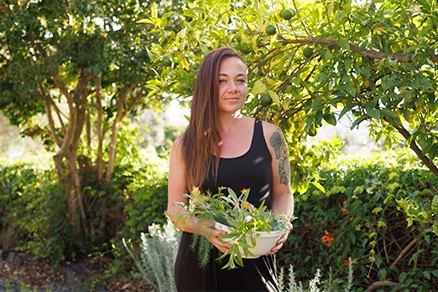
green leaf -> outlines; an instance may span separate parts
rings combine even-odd
[[[337,123],[335,115],[332,113],[325,113],[323,116],[324,120],[331,125],[336,126]]]
[[[419,85],[420,85],[427,88],[432,89],[433,89],[433,87],[430,81],[427,77],[423,75],[419,75]]]
[[[355,126],[359,124],[361,122],[369,117],[368,115],[364,115],[355,120],[351,127],[350,126],[350,130],[353,130]]]
[[[268,90],[269,95],[270,95],[273,100],[275,104],[280,105],[280,101],[278,95],[273,91],[272,90]]]
[[[399,283],[401,284],[405,282],[403,281],[405,281],[407,277],[407,273],[406,272],[402,272],[401,274],[400,272],[399,279]]]
[[[429,157],[432,162],[438,155],[438,145],[437,143],[433,143],[433,144],[429,152]]]
[[[322,192],[325,193],[325,189],[320,183],[316,182],[312,182],[313,185]]]
[[[251,91],[251,93],[256,94],[262,93],[266,91],[266,86],[263,81],[263,79],[260,79],[256,81]]]
[[[382,109],[381,112],[384,115],[394,118],[398,118],[398,114],[392,111],[386,109]]]
[[[151,24],[155,24],[156,23],[149,19],[142,19],[136,22],[139,24],[147,23]]]
[[[200,48],[203,54],[206,55],[209,53],[208,47],[202,42],[199,42]]]
[[[358,105],[354,103],[350,103],[346,105],[342,110],[338,118],[339,119],[341,119],[343,115],[344,115],[349,111],[356,106]]]
[[[370,71],[371,71],[369,66],[364,66],[361,70],[361,74],[365,76],[367,78],[371,77],[370,76]]]
[[[378,275],[380,280],[382,281],[386,279],[387,275],[387,269],[383,268],[384,269],[379,270]]]
[[[339,40],[338,43],[342,49],[349,51],[350,51],[350,45],[348,40]]]
[[[348,16],[349,13],[348,12],[344,12],[340,11],[336,13],[335,20],[337,22],[342,19]]]
[[[368,108],[367,106],[366,110],[369,116],[370,115],[373,119],[377,120],[380,120],[380,110],[376,109],[372,107]]]
[[[431,276],[429,271],[425,270],[427,271],[423,271],[423,274],[425,277],[426,278],[429,280],[430,280]]]
[[[432,227],[433,231],[437,237],[438,235],[438,222],[435,221]]]
[[[339,97],[337,97],[332,99],[327,102],[327,104],[331,104],[340,102],[346,99],[344,98],[346,97],[341,96]]]
[[[343,84],[339,86],[339,89],[344,92],[346,92],[348,96],[354,97],[356,95],[357,91],[356,92],[356,87],[352,86],[354,85],[347,84]]]
[[[433,212],[436,218],[438,218],[438,195],[435,195],[433,199],[431,209],[432,207],[432,212]]]

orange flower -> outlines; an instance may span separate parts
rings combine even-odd
[[[250,206],[249,205],[246,201],[243,206],[244,209],[246,209]]]
[[[342,212],[347,212],[345,213],[349,214],[352,212],[347,210],[348,209],[342,208],[341,209]]]
[[[249,191],[249,189],[245,189],[245,188],[241,190],[241,194],[242,193]]]
[[[330,247],[332,243],[333,239],[329,232],[326,229],[325,232],[326,235],[322,237],[322,241],[328,243],[327,246]]]
[[[349,257],[347,256],[345,256],[343,260],[342,260],[345,266],[349,266]],[[358,259],[360,260],[357,260],[357,264],[361,264],[362,263],[362,259]]]
[[[343,260],[342,260],[345,266],[349,266],[349,257],[347,256],[345,256]]]
[[[350,219],[350,221],[353,221],[354,220],[354,216],[353,215]]]

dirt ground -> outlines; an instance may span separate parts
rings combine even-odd
[[[23,252],[18,254],[22,261],[22,265],[19,268],[6,261],[0,261],[0,280],[6,283],[8,287],[24,287],[24,291],[50,291],[54,292],[69,291],[80,291],[79,289],[67,285],[64,278],[64,267],[60,266],[57,270],[53,270],[47,262],[41,259],[37,259],[29,252]],[[89,271],[87,268],[82,276],[92,281],[102,288],[104,288],[96,291],[118,292],[122,291],[139,292],[153,292],[152,287],[145,282],[138,279],[133,278],[128,271],[132,268],[128,264],[123,268],[122,277],[113,276],[104,283],[105,277],[105,269]],[[76,263],[66,262],[65,265],[85,264],[94,263],[95,259]]]

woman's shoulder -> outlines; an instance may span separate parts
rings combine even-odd
[[[281,133],[282,132],[280,128],[276,125],[272,123],[268,122],[262,120],[262,123],[263,131],[266,137],[270,137],[273,133],[277,132]]]
[[[182,150],[183,145],[184,133],[182,134],[174,140],[172,147],[172,152],[176,152],[180,153]]]

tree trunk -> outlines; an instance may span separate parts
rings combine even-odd
[[[97,75],[96,80],[96,105],[95,105],[97,112],[97,123],[96,127],[97,132],[98,144],[97,156],[96,163],[98,175],[98,180],[102,180],[103,178],[103,148],[104,132],[102,119],[103,115],[103,109],[101,99],[101,77]]]

